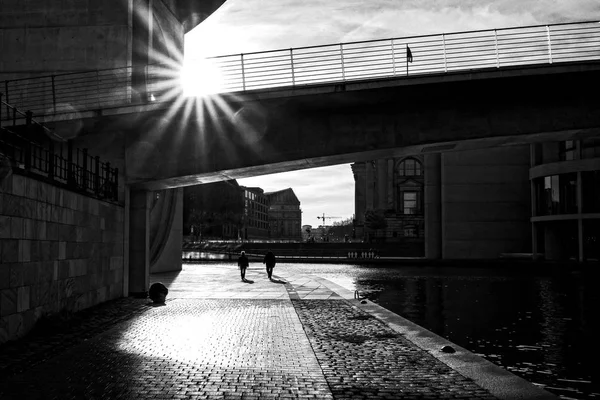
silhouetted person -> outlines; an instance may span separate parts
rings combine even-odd
[[[265,256],[263,262],[265,265],[266,263],[266,269],[268,277],[271,281],[272,275],[273,269],[276,263],[276,258],[274,254],[269,250]]]
[[[245,251],[242,251],[240,256],[238,259],[238,265],[240,269],[241,277],[242,281],[246,281],[245,277],[246,269],[249,265],[249,261],[245,253]]]

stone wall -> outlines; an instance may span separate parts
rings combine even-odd
[[[41,316],[63,311],[77,311],[123,295],[124,254],[124,207],[88,197],[23,176],[13,174],[0,182],[0,343],[18,338],[30,330]]]

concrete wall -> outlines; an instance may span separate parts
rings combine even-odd
[[[152,52],[150,58],[151,62],[166,63],[179,62],[183,62],[184,40],[184,30],[183,26],[178,20],[170,9],[160,0],[155,0],[152,2],[153,12],[152,41]]]
[[[42,315],[54,313],[64,310],[77,311],[123,295],[124,251],[123,241],[124,211],[123,207],[84,196],[26,177],[13,174],[0,183],[0,343],[20,337],[27,332]]]
[[[43,0],[25,0],[23,1],[0,2],[0,47],[3,55],[0,59],[0,80],[56,73],[127,66],[131,64],[131,0],[90,0],[62,2]]]
[[[441,201],[442,205],[442,255],[443,259],[496,258],[502,253],[531,252],[531,229],[529,220],[531,207],[528,173],[530,164],[529,146],[513,147],[442,153]]]

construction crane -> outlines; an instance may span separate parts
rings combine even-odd
[[[325,220],[328,219],[335,219],[340,218],[342,217],[332,216],[327,216],[327,218],[323,212],[323,215],[321,216],[317,216],[318,219],[322,219],[323,220],[323,224],[325,224]]]

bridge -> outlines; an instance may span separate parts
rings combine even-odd
[[[85,149],[83,158],[101,167],[80,169],[86,196],[105,193],[98,182],[110,182],[111,203],[92,201],[67,193],[50,195],[24,173],[25,178],[13,177],[3,198],[2,217],[43,222],[53,229],[38,234],[24,227],[2,246],[2,262],[32,265],[39,277],[47,275],[45,263],[54,263],[65,299],[72,299],[79,288],[87,295],[83,308],[108,298],[147,291],[149,272],[181,268],[181,226],[174,222],[180,214],[181,198],[174,191],[154,192],[196,184],[313,167],[415,154],[425,154],[557,140],[571,140],[598,134],[600,100],[592,90],[582,90],[600,79],[600,25],[599,20],[575,23],[463,32],[327,45],[215,57],[199,63],[219,85],[211,85],[212,93],[188,97],[180,80],[184,72],[176,59],[170,65],[134,63],[125,67],[98,69],[6,80],[1,83],[1,128],[21,132],[48,144],[36,150],[37,164],[23,160],[23,165],[53,165],[57,151],[79,148]],[[23,299],[14,315],[28,311]],[[62,166],[66,184],[74,178]],[[25,255],[27,246],[37,249],[32,257]],[[33,120],[42,129],[26,130]],[[21,211],[19,203],[35,204]],[[86,260],[87,241],[92,251]]]
[[[79,130],[94,131],[96,146],[106,138],[127,130],[127,154],[137,159],[125,182],[141,189],[156,190],[248,176],[379,158],[384,156],[458,150],[579,137],[598,127],[597,100],[591,93],[578,90],[597,79],[600,55],[600,22],[584,22],[396,38],[215,57],[202,61],[196,75],[207,74],[218,93],[186,97],[182,77],[185,73],[179,65],[147,65],[142,85],[134,83],[132,67],[45,76],[4,82],[4,100],[21,109],[31,111],[36,118],[65,137],[76,137],[81,132],[73,132],[73,120]],[[143,114],[143,124],[131,130],[132,120],[138,124]],[[3,121],[14,117],[4,114]],[[147,162],[140,161],[143,152]]]

